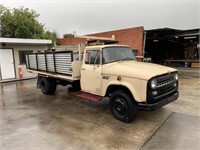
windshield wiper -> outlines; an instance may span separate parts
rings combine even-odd
[[[136,60],[134,59],[129,57],[125,57],[125,58],[120,59],[120,61],[129,60]]]

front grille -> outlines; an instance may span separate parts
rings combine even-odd
[[[176,72],[170,74],[166,74],[152,78],[155,80],[156,78],[157,84],[157,85],[155,89],[151,89],[150,84],[151,79],[148,83],[147,90],[147,101],[148,103],[152,103],[162,100],[164,98],[166,98],[170,96],[171,95],[172,95],[178,91],[178,80],[177,82],[174,78],[174,76]],[[153,92],[156,91],[157,93],[158,94],[154,95],[151,93]]]
[[[166,75],[158,77],[157,78],[157,87],[165,86],[166,85],[174,81],[174,76],[173,78],[174,74],[168,74],[170,75]]]

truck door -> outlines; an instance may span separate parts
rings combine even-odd
[[[90,93],[99,95],[101,92],[101,73],[100,54],[100,50],[87,50],[85,53],[85,57],[84,62],[81,68],[81,87],[82,91],[88,92]]]

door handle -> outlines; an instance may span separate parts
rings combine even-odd
[[[82,68],[82,70],[87,70],[84,68]]]

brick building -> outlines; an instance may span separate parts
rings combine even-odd
[[[118,30],[111,31],[98,33],[92,34],[87,35],[89,36],[93,36],[102,37],[111,38],[113,34],[115,36],[115,40],[119,42],[117,44],[127,45],[131,47],[132,50],[136,51],[136,52],[138,56],[142,56],[143,55],[143,51],[144,31],[144,27],[133,27],[135,28],[130,28]],[[59,40],[60,45],[71,45],[85,43],[86,41],[86,39],[80,38],[64,38]]]
[[[144,57],[143,61],[149,60],[154,63],[176,67],[200,67],[200,29],[180,30],[168,28],[155,29],[149,30],[144,30],[144,26],[138,27],[124,29],[105,32],[86,35],[88,36],[92,36],[110,38],[114,35],[115,39],[118,43],[116,44],[129,45],[133,51],[135,51],[138,60],[142,60]],[[74,45],[78,44],[85,43],[87,39],[81,38],[64,38],[59,40],[60,45]]]

